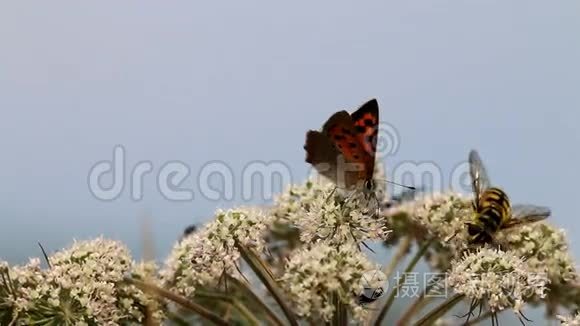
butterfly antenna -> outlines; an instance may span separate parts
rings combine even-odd
[[[414,191],[416,190],[416,187],[410,186],[409,186],[392,181],[391,181],[384,179],[375,179],[383,182],[392,184],[398,186]]]

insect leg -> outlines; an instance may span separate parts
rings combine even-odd
[[[335,193],[338,186],[335,186],[331,192],[330,193],[325,200],[325,202],[329,202],[328,201],[334,194]]]

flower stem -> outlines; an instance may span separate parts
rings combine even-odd
[[[268,318],[273,325],[276,325],[280,326],[284,324],[275,313],[262,301],[253,291],[248,285],[248,284],[233,277],[229,277],[230,281],[236,286],[246,293],[245,294],[257,304],[266,314]]]
[[[384,270],[384,273],[387,280],[391,276],[395,269],[401,261],[407,254],[411,246],[411,236],[406,236],[401,239],[401,242],[397,249],[397,251],[387,266]]]
[[[134,285],[143,291],[151,293],[169,300],[174,302],[191,311],[196,313],[200,316],[217,325],[227,326],[228,322],[216,314],[208,310],[202,306],[189,300],[186,298],[166,290],[155,285],[131,278],[126,278],[125,281],[129,283]]]
[[[230,296],[224,295],[223,294],[209,293],[199,291],[196,293],[196,297],[223,301],[227,303],[232,306],[242,314],[249,323],[251,325],[258,325],[260,324],[256,317],[252,313],[245,305],[238,300]]]
[[[419,249],[405,270],[404,273],[399,280],[395,288],[393,288],[387,300],[382,308],[379,313],[375,321],[374,325],[379,326],[389,310],[392,305],[394,301],[399,288],[403,285],[406,279],[406,275],[412,271],[421,258],[425,253],[433,240],[427,240]]]
[[[336,292],[332,294],[333,302],[335,308],[335,312],[333,316],[333,321],[332,325],[335,326],[344,326],[348,325],[348,313],[346,305],[342,302],[340,295],[338,292]]]
[[[249,248],[247,248],[237,242],[237,246],[243,259],[245,260],[272,295],[284,313],[289,323],[293,326],[298,326],[297,320],[292,311],[283,297],[281,292],[274,279],[272,273],[261,259]]]
[[[464,299],[465,295],[463,294],[456,294],[449,298],[439,306],[432,310],[426,315],[422,318],[416,323],[413,325],[420,326],[431,325],[439,318],[452,308],[458,303]]]
[[[383,271],[385,275],[385,279],[389,279],[395,269],[400,263],[402,260],[408,253],[411,246],[411,237],[407,236],[404,236],[401,241],[395,253],[389,263],[384,269]],[[369,313],[365,320],[365,325],[369,325],[373,318],[373,314]],[[374,302],[368,305],[372,311],[379,302]]]
[[[427,295],[436,284],[435,281],[434,283],[427,285],[421,296],[416,299],[409,307],[404,313],[400,320],[399,320],[397,324],[402,326],[403,325],[407,325],[413,316],[423,308],[427,304],[429,300],[425,300]],[[441,278],[439,277],[437,281]]]
[[[333,320],[332,325],[335,326],[341,326],[340,319],[340,304],[338,296],[336,293],[333,293],[332,295],[332,299],[334,306],[334,314],[332,320]]]

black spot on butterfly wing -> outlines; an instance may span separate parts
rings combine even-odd
[[[364,126],[357,125],[356,127],[355,125],[355,131],[358,133],[364,133],[366,129]]]
[[[354,129],[356,133],[356,138],[369,158],[365,160],[367,174],[366,178],[368,179],[372,178],[374,167],[376,151],[376,146],[378,134],[379,112],[378,103],[376,99],[372,99],[365,103],[357,110],[351,114],[351,118],[353,121]]]
[[[347,111],[339,111],[332,115],[324,125],[322,131],[322,133],[328,136],[333,142],[336,147],[343,156],[346,162],[353,162],[361,163],[362,158],[365,158],[365,151],[356,134],[351,116]]]
[[[334,182],[338,187],[345,188],[349,188],[353,185],[356,185],[359,178],[358,172],[354,171],[343,171],[339,178],[339,174],[337,162],[343,154],[337,149],[331,139],[321,132],[311,130],[307,132],[306,138],[306,142],[304,147],[306,151],[306,162],[311,163],[318,173]]]

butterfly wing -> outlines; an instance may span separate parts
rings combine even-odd
[[[551,215],[551,210],[546,207],[531,205],[512,205],[512,218],[507,221],[502,228],[509,228],[524,224],[536,222],[545,219]]]
[[[336,183],[336,175],[337,159],[340,153],[328,136],[318,131],[311,130],[306,133],[306,142],[304,148],[306,151],[306,162],[310,163],[320,174],[333,181]]]
[[[479,200],[482,193],[487,189],[491,187],[490,181],[484,165],[477,151],[471,150],[469,154],[469,161],[470,173],[472,181],[472,188],[475,196],[475,200],[476,210],[480,209],[479,208]]]
[[[318,172],[335,182],[340,187],[350,188],[362,181],[372,179],[374,168],[376,145],[378,129],[378,104],[374,99],[364,104],[351,115],[345,111],[339,111],[332,115],[324,125],[321,132],[311,130],[307,134],[305,148],[307,154],[306,161],[314,166]]]
[[[355,134],[359,144],[361,145],[366,154],[364,163],[365,165],[366,179],[368,180],[372,179],[373,175],[376,153],[376,146],[378,137],[379,113],[378,103],[376,99],[372,99],[365,103],[357,110],[350,115],[353,122]]]
[[[324,125],[322,131],[332,142],[336,148],[342,155],[344,162],[337,161],[337,165],[343,163],[342,166],[337,166],[337,184],[341,185],[340,181],[344,181],[344,186],[348,188],[356,184],[361,181],[365,180],[367,173],[367,167],[366,162],[370,159],[369,154],[365,151],[356,134],[352,118],[346,111],[339,111],[332,115]]]

